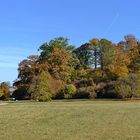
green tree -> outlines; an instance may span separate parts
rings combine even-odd
[[[100,64],[99,64],[101,68],[101,70],[109,69],[108,68],[109,64],[111,64],[115,56],[116,51],[114,46],[111,41],[109,41],[105,39],[101,39],[99,43],[100,47],[100,59],[99,57]]]
[[[38,49],[41,50],[40,57],[39,55],[40,60],[40,64],[46,64],[48,71],[54,78],[58,80],[62,80],[67,83],[69,83],[76,78],[76,74],[75,70],[78,66],[79,64],[78,60],[76,56],[73,52],[75,46],[69,45],[68,40],[67,38],[59,37],[52,40],[47,43],[45,43]]]
[[[40,56],[40,58],[41,60],[48,59],[51,54],[52,53],[54,48],[64,49],[68,51],[68,52],[72,52],[73,51],[75,47],[71,45],[69,45],[68,40],[68,39],[63,37],[59,37],[57,38],[56,38],[52,40],[50,40],[50,41],[45,43],[39,47],[39,51],[41,51]]]
[[[91,58],[93,53],[92,50],[90,43],[86,43],[82,45],[78,48],[74,50],[74,52],[79,60],[81,66],[85,68],[87,68],[91,66],[92,64],[93,63]]]

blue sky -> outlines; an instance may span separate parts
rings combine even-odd
[[[43,43],[52,39],[59,36],[63,36],[69,38],[71,44],[78,46],[94,37],[103,38],[107,38],[115,43],[123,39],[123,36],[129,34],[134,34],[138,38],[140,38],[140,0],[4,0],[0,2],[0,82],[5,81],[9,81],[11,82],[15,80],[17,76],[17,70],[19,62],[24,59],[31,54],[38,54],[37,50],[39,46]]]

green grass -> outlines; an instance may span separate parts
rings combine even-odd
[[[71,102],[63,101],[54,101],[49,103],[31,102],[22,102],[8,103],[10,104],[0,106],[0,140],[140,140],[140,101],[89,101],[87,100],[83,101],[71,100]]]

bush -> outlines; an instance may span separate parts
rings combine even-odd
[[[29,100],[30,99],[30,95],[27,90],[27,87],[23,86],[19,86],[21,87],[17,87],[19,88],[17,89],[13,92],[12,97],[18,100]]]
[[[129,76],[129,81],[131,86],[132,94],[132,98],[140,98],[140,73],[139,72],[135,74],[133,73],[132,72]]]
[[[41,95],[38,97],[38,101],[42,102],[51,101],[51,96],[47,96],[50,94],[48,93],[49,94]]]
[[[98,98],[97,97],[97,96],[96,92],[93,92],[89,94],[89,98],[92,99]]]
[[[91,86],[95,87],[96,85],[93,81],[92,79],[88,80],[79,80],[75,81],[75,84],[77,88],[81,88],[84,87],[82,88],[87,87],[91,87]]]
[[[118,95],[118,94],[115,89],[116,81],[111,81],[109,82],[103,83],[103,82],[98,84],[95,91],[96,91],[98,99],[99,98],[120,98]]]
[[[79,99],[89,98],[89,94],[86,89],[87,88],[82,87],[84,88],[79,88],[77,91],[77,92],[74,97],[74,98]]]
[[[80,88],[77,90],[77,94],[75,94],[75,98],[96,98],[96,95],[94,86],[87,86],[89,87],[84,87]]]
[[[53,90],[54,88],[55,93],[53,97],[51,98],[56,99],[62,99],[63,98],[62,91],[65,87],[65,83],[61,80],[59,80],[53,79],[51,83]]]
[[[76,87],[72,84],[68,84],[70,85],[66,85],[63,91],[62,90],[64,98],[69,99],[67,98],[72,98],[73,96],[76,92]]]
[[[130,73],[127,77],[119,78],[117,81],[117,83],[115,87],[117,93],[123,98],[139,98],[140,96],[140,73],[134,74],[135,73]]]
[[[125,83],[118,82],[118,83],[115,88],[116,92],[118,93],[119,97],[124,98],[131,98],[132,96],[132,91],[130,85],[129,85]]]

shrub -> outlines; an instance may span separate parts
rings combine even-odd
[[[49,95],[49,93],[47,94],[41,95],[38,97],[38,101],[42,102],[51,101],[51,96],[47,96]]]
[[[79,88],[92,86],[95,87],[97,85],[92,81],[94,80],[89,79],[91,80],[77,80],[75,83],[76,87]]]
[[[96,98],[95,87],[93,86],[87,86],[89,87],[84,87],[80,88],[77,90],[77,94],[75,94],[75,98]]]
[[[128,98],[132,97],[132,91],[130,85],[129,85],[126,83],[118,82],[118,83],[115,87],[116,92],[118,93],[119,97],[124,98]]]
[[[53,79],[51,83],[53,90],[54,88],[55,93],[53,97],[54,98],[59,99],[63,98],[62,93],[61,93],[65,86],[65,83],[61,80],[59,80]]]
[[[135,73],[130,73],[127,77],[123,77],[118,79],[117,82],[116,86],[115,87],[117,93],[123,98],[139,98],[140,96],[140,73],[134,74]]]
[[[116,81],[111,81],[109,82],[103,83],[103,82],[98,84],[95,91],[96,91],[98,99],[99,98],[119,98],[118,94],[115,89],[115,87]]]
[[[30,94],[28,94],[27,87],[25,86],[19,86],[21,87],[17,87],[19,88],[17,89],[13,92],[12,97],[18,100],[26,100],[30,99]]]
[[[129,76],[129,81],[131,85],[132,94],[132,98],[140,98],[140,73],[139,72],[135,74],[133,73],[132,72]]]
[[[90,99],[94,99],[98,96],[97,95],[95,91],[91,93],[90,92],[89,97]]]
[[[76,87],[72,84],[68,84],[70,85],[66,85],[63,91],[62,90],[64,98],[68,99],[66,98],[72,98],[73,96],[76,92]]]
[[[75,94],[74,98],[81,99],[85,98],[89,98],[89,93],[88,93],[86,88],[84,87],[78,89],[76,94]]]

